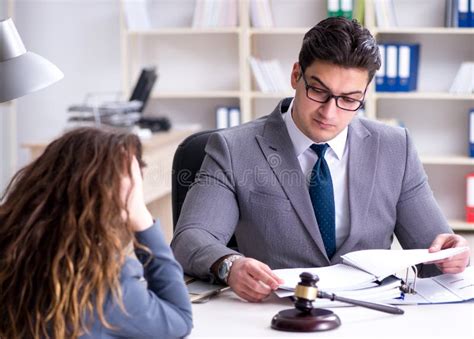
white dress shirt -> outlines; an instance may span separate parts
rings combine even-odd
[[[335,137],[326,143],[330,146],[327,150],[324,157],[330,169],[334,192],[335,210],[336,244],[336,249],[340,246],[348,236],[350,228],[347,167],[348,163],[348,151],[347,136],[348,130],[347,127]],[[309,148],[314,142],[304,134],[301,131],[296,125],[292,117],[291,113],[293,106],[293,100],[288,110],[283,116],[292,143],[303,173],[307,179],[308,185],[311,172],[318,158],[317,154]]]

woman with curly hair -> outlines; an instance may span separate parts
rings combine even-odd
[[[170,338],[187,336],[192,328],[191,306],[183,280],[183,272],[165,241],[158,222],[154,222],[144,202],[141,169],[143,165],[141,143],[135,135],[82,127],[67,133],[50,144],[41,156],[16,174],[7,188],[0,204],[0,338],[109,338],[117,336],[131,338],[147,337]]]

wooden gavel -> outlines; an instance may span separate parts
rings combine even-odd
[[[319,280],[318,276],[307,272],[303,272],[299,276],[301,280],[298,284],[295,290],[295,308],[303,312],[308,312],[313,308],[312,304],[317,298],[326,299],[333,301],[338,301],[355,305],[391,314],[404,314],[403,310],[397,307],[390,305],[378,303],[362,301],[339,296],[338,296],[333,293],[324,292],[319,290],[316,285]]]
[[[319,308],[314,308],[313,303],[317,298],[328,299],[334,301],[339,301],[356,305],[391,314],[404,314],[403,310],[397,307],[389,305],[363,301],[337,296],[332,293],[328,293],[318,290],[316,284],[319,280],[319,276],[304,272],[299,276],[301,280],[296,287],[294,295],[294,308],[281,311],[272,318],[271,327],[276,330],[296,332],[301,332],[324,331],[334,329],[340,326],[341,322],[338,316],[330,310]]]

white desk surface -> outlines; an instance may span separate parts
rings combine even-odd
[[[474,338],[474,302],[454,304],[420,305],[401,306],[405,311],[405,315],[393,315],[358,307],[334,307],[330,309],[340,317],[341,326],[334,330],[324,332],[296,333],[276,331],[270,327],[272,317],[281,310],[294,307],[288,299],[281,300],[273,296],[260,303],[249,303],[244,301],[229,290],[220,295],[212,297],[209,302],[201,304],[193,304],[194,328],[189,338],[307,338],[395,338],[399,339],[412,338]]]

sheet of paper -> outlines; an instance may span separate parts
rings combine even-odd
[[[342,256],[343,262],[346,264],[359,268],[364,271],[372,274],[380,280],[399,271],[418,264],[447,258],[468,250],[467,246],[458,248],[451,248],[432,253],[429,253],[427,249],[405,250],[365,250],[352,252]]]
[[[457,274],[445,274],[431,278],[436,282],[458,297],[463,300],[469,300],[474,299],[474,267],[472,266],[466,268],[464,272]]]

